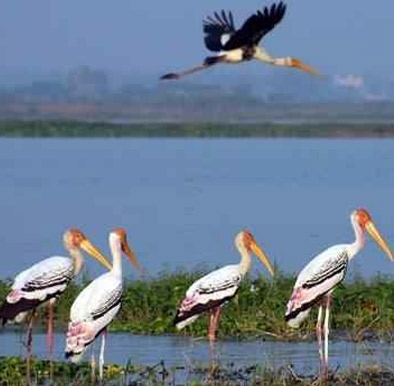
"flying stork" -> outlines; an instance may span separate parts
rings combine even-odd
[[[191,285],[187,291],[185,299],[180,303],[174,322],[177,329],[181,329],[195,321],[203,312],[209,312],[210,316],[208,332],[208,339],[212,348],[215,340],[216,331],[219,326],[221,307],[235,296],[239,288],[241,282],[249,271],[251,267],[251,253],[254,253],[267,268],[270,274],[274,276],[274,271],[270,262],[256,242],[253,236],[247,229],[238,233],[235,238],[235,245],[241,256],[240,264],[228,265],[212,272],[201,278]]]
[[[266,7],[261,11],[259,10],[247,19],[238,31],[235,26],[233,16],[231,10],[227,13],[223,10],[219,13],[215,11],[214,16],[208,16],[203,22],[204,41],[207,50],[219,53],[215,56],[206,57],[202,65],[181,72],[164,74],[160,79],[179,79],[187,75],[209,68],[218,63],[224,63],[235,64],[256,59],[265,63],[278,66],[293,67],[314,75],[319,74],[308,65],[297,59],[290,57],[275,58],[269,55],[263,47],[259,46],[260,40],[280,23],[286,11],[286,5],[282,2],[272,4],[271,7]]]
[[[133,266],[141,270],[138,260],[128,244],[125,229],[116,229],[109,234],[109,244],[113,259],[112,269],[108,272],[100,276],[93,281],[85,288],[81,292],[75,300],[70,311],[70,317],[66,341],[65,356],[70,359],[73,363],[77,363],[82,357],[84,353],[100,334],[102,335],[99,363],[99,370],[100,380],[103,376],[104,354],[106,333],[107,327],[115,317],[121,306],[123,291],[122,260],[122,252],[127,256]],[[94,374],[95,367],[94,354],[92,351],[92,373]]]
[[[350,219],[355,235],[355,241],[350,244],[342,244],[331,246],[311,260],[298,275],[291,297],[288,303],[285,318],[290,327],[297,328],[305,320],[314,304],[319,306],[316,331],[319,348],[321,371],[321,375],[326,378],[328,374],[328,349],[329,317],[332,294],[336,286],[344,280],[349,262],[364,246],[365,242],[365,230],[369,233],[374,240],[380,245],[391,261],[393,261],[393,254],[374,224],[369,213],[364,209],[357,209],[351,213]],[[322,339],[323,306],[325,306],[324,335],[324,352],[323,354]]]
[[[36,308],[46,301],[48,305],[48,322],[47,345],[50,356],[52,355],[53,345],[53,303],[66,289],[71,280],[80,272],[83,264],[83,257],[80,248],[96,259],[102,264],[110,270],[112,267],[105,257],[86,237],[79,229],[69,229],[64,233],[63,238],[64,247],[68,252],[71,257],[53,256],[45,259],[35,264],[29,268],[18,274],[15,278],[10,292],[7,296],[0,308],[0,319],[3,325],[10,320],[19,323],[23,321],[29,311],[33,311],[29,323],[27,334],[27,347],[28,359],[31,354],[32,331]]]

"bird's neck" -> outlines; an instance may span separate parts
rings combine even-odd
[[[74,274],[75,276],[78,275],[82,268],[83,264],[83,256],[80,250],[76,248],[73,248],[68,251],[73,260],[74,264]]]
[[[265,50],[260,47],[256,47],[255,50],[254,54],[254,58],[265,63],[274,64],[276,59],[270,56]]]
[[[251,267],[251,257],[249,252],[242,243],[241,245],[237,245],[238,250],[241,256],[241,260],[239,264],[239,270],[242,276],[246,275],[249,271]]]
[[[365,239],[364,232],[360,225],[358,223],[354,218],[351,218],[351,222],[354,230],[355,236],[355,241],[351,244],[349,245],[348,250],[349,260],[352,258],[364,247],[365,243]]]
[[[111,272],[116,275],[121,277],[122,275],[122,254],[121,245],[119,241],[115,239],[111,239],[110,242],[110,247],[113,259],[113,266]]]

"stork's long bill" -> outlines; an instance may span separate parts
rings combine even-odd
[[[272,265],[269,260],[260,247],[254,240],[252,240],[250,246],[250,247],[253,252],[266,267],[271,275],[272,276],[274,276],[274,270]]]
[[[388,245],[385,241],[375,225],[372,220],[370,220],[365,224],[365,228],[370,235],[375,241],[382,249],[387,255],[390,260],[394,261],[393,253]]]
[[[112,269],[112,265],[102,253],[87,239],[86,238],[80,242],[80,248],[90,255],[103,265],[108,269],[110,270]]]
[[[127,243],[127,242],[123,243],[122,242],[122,247],[123,251],[126,255],[128,258],[130,262],[137,270],[141,271],[142,269],[142,268],[138,260],[137,259],[135,254]]]

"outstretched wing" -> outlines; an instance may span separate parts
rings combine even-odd
[[[203,21],[204,41],[206,46],[209,50],[217,52],[222,50],[227,42],[236,31],[235,29],[233,17],[230,11],[226,14],[226,13],[223,9],[220,14],[215,12],[213,17],[208,17]]]
[[[275,3],[269,8],[265,7],[263,11],[258,11],[247,19],[240,29],[235,32],[224,46],[223,50],[231,50],[245,46],[253,46],[258,44],[260,40],[278,24],[282,19],[286,10],[286,6],[282,1],[277,4]]]

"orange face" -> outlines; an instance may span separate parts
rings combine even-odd
[[[369,213],[364,209],[360,208],[355,211],[354,216],[355,214],[355,219],[360,226],[363,231],[367,231],[370,235],[380,246],[387,255],[390,260],[394,262],[394,257],[392,252],[390,248],[381,235],[373,221]]]
[[[255,243],[256,243],[254,238],[250,231],[246,230],[244,230],[243,235],[243,242],[246,248],[249,252],[252,252],[252,244]]]
[[[367,224],[370,222],[371,222],[371,217],[367,210],[361,208],[356,210],[356,219],[362,229],[365,229]]]
[[[112,265],[108,261],[104,255],[93,245],[81,231],[75,228],[71,228],[65,232],[64,237],[64,243],[66,248],[70,251],[81,248],[82,249],[97,260],[107,268],[112,270]]]
[[[274,270],[269,260],[259,246],[250,231],[244,229],[243,234],[243,243],[245,247],[249,253],[254,253],[267,268],[269,272],[273,277],[274,273]]]
[[[82,242],[87,239],[85,235],[79,230],[75,228],[71,228],[65,232],[64,238],[67,245],[72,248],[79,248]]]

